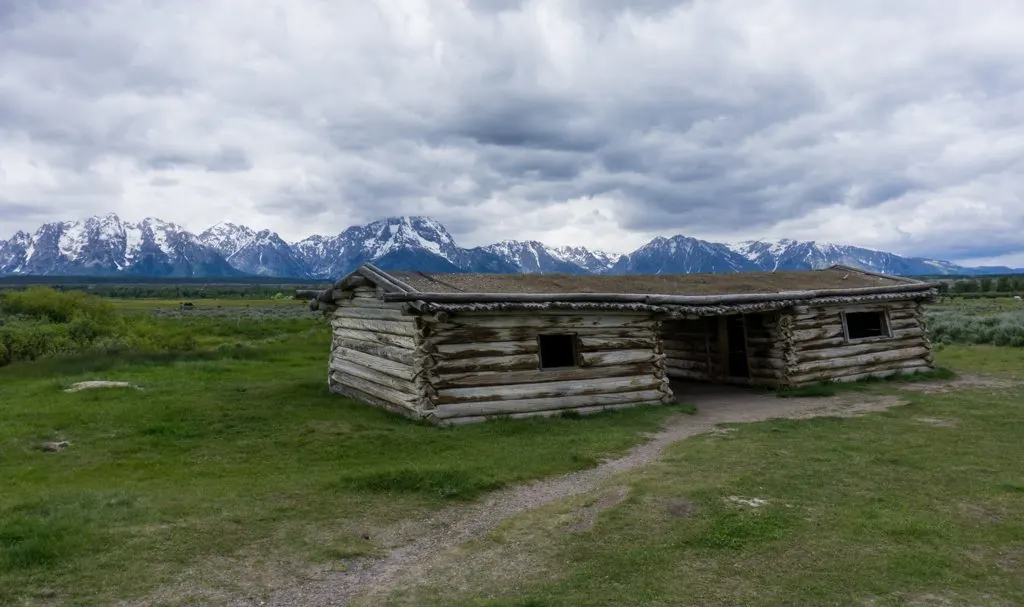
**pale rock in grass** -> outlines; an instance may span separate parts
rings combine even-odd
[[[128,382],[116,381],[93,380],[89,381],[78,382],[65,389],[64,392],[74,392],[91,389],[112,388],[125,388],[142,389],[137,386]]]
[[[753,508],[759,508],[768,504],[768,501],[762,498],[745,498],[737,496],[730,496],[725,499],[731,503],[739,504]]]

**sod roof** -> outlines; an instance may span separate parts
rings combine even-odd
[[[385,273],[423,293],[470,293],[479,294],[528,293],[547,294],[570,293],[605,293],[663,295],[707,295],[762,294],[799,291],[897,286],[912,282],[907,279],[875,275],[842,266],[819,270],[773,272],[750,272],[721,274],[601,275],[445,273],[431,273],[390,271]]]

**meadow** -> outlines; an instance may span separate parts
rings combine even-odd
[[[325,361],[331,338],[326,324],[297,300],[209,299],[183,311],[178,299],[99,298],[42,289],[6,293],[0,303],[0,420],[0,605],[97,605],[138,598],[145,604],[211,604],[186,590],[194,586],[214,587],[225,597],[259,599],[268,585],[307,576],[310,566],[335,566],[348,557],[379,554],[393,539],[393,526],[452,505],[467,504],[498,488],[586,468],[624,452],[685,407],[647,407],[575,419],[503,420],[453,429],[428,427],[327,394]],[[516,517],[486,538],[461,549],[458,564],[479,574],[455,589],[448,570],[434,571],[385,598],[392,604],[536,605],[695,604],[1024,604],[1024,493],[1023,458],[1024,348],[980,341],[985,323],[992,316],[1018,327],[1024,311],[1011,300],[945,303],[928,311],[932,331],[943,331],[936,357],[943,366],[1005,383],[933,393],[910,391],[886,382],[861,386],[865,393],[898,392],[911,404],[861,418],[761,422],[680,442],[658,463],[614,482],[629,488],[627,500],[602,512],[591,532],[572,532],[563,514],[579,503],[559,503]],[[98,379],[127,381],[138,387],[64,392],[75,382]],[[723,498],[736,495],[765,498],[764,508],[732,507]],[[67,448],[51,453],[41,445],[67,440]]]

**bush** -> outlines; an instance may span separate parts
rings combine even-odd
[[[116,309],[108,302],[100,298],[80,291],[62,292],[46,287],[33,287],[26,290],[6,293],[0,301],[0,309],[10,315],[30,317],[57,323],[69,323],[77,319],[90,319],[95,325],[114,324],[119,318]]]
[[[967,311],[955,310],[931,311],[927,317],[927,324],[931,340],[937,344],[951,343],[974,344],[984,344],[1000,346],[1024,347],[1024,311],[1000,312],[985,314],[971,314]]]
[[[6,293],[0,301],[0,308],[8,317],[0,327],[0,365],[21,361],[81,352],[87,350],[94,341],[115,335],[124,330],[124,320],[111,304],[97,297],[81,292],[62,292],[46,287],[34,287],[26,290]]]

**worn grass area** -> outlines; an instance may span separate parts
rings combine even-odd
[[[404,584],[383,604],[503,606],[564,605],[1024,605],[1024,396],[1021,384],[1006,384],[1011,375],[1024,369],[1024,352],[1017,348],[951,347],[939,354],[939,363],[964,373],[990,372],[995,378],[953,391],[927,392],[881,381],[867,389],[900,393],[911,404],[868,416],[739,424],[675,444],[660,462],[638,473],[613,478],[604,493],[555,504],[508,521],[488,537],[449,553],[416,584]],[[592,528],[578,524],[602,500],[613,505],[599,513]],[[628,496],[618,504],[607,497],[621,495],[624,486]]]
[[[221,347],[184,353],[102,355],[11,364],[0,371],[0,604],[97,605],[144,594],[158,585],[178,583],[189,570],[215,561],[223,583],[252,588],[260,579],[244,569],[258,556],[274,572],[376,550],[377,530],[433,508],[508,484],[592,466],[603,456],[624,452],[677,408],[652,407],[572,419],[500,421],[453,429],[425,426],[327,393],[325,367],[330,337],[326,328],[286,322],[223,329]],[[90,379],[124,380],[142,387],[64,393],[67,384]],[[39,448],[45,441],[70,441],[67,450],[47,453]],[[218,333],[216,326],[197,322],[191,330]]]

